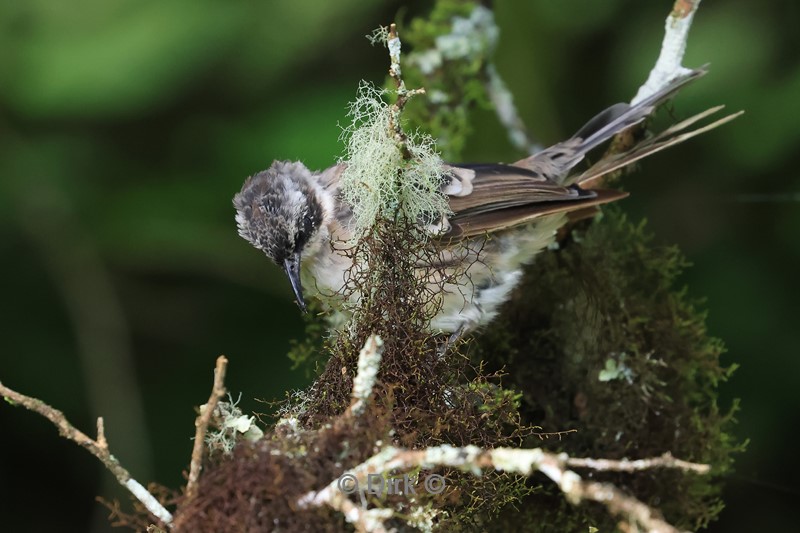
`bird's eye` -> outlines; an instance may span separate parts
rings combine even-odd
[[[305,234],[309,234],[312,232],[313,228],[313,221],[312,217],[308,214],[307,213],[304,217],[303,222],[303,228],[302,232]]]
[[[297,230],[295,237],[295,247],[298,249],[302,248],[306,243],[308,238],[313,230],[313,218],[309,215],[304,215],[302,224],[303,224],[302,228]]]

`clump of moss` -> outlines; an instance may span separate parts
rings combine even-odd
[[[550,429],[574,428],[579,431],[558,442],[558,448],[573,456],[642,458],[656,456],[668,451],[681,458],[714,466],[710,476],[695,476],[672,470],[655,470],[637,473],[599,475],[662,511],[673,526],[695,529],[705,526],[721,511],[720,476],[732,468],[732,454],[742,449],[729,432],[736,406],[725,410],[717,404],[718,387],[735,369],[720,365],[723,343],[706,332],[705,313],[676,282],[687,262],[675,247],[655,246],[641,224],[632,224],[617,207],[607,209],[602,220],[581,231],[560,250],[542,256],[528,270],[522,285],[499,318],[478,341],[472,356],[512,370],[508,378],[523,395],[522,417]],[[570,508],[555,490],[550,496],[538,495],[525,501],[532,531],[564,531],[567,525],[614,527],[604,510],[589,506]]]
[[[309,491],[321,489],[344,472],[369,458],[384,445],[419,448],[445,443],[460,446],[471,444],[484,447],[517,446],[536,429],[523,423],[519,415],[520,395],[500,387],[499,374],[485,371],[458,354],[440,355],[445,338],[430,332],[429,323],[438,310],[439,289],[429,283],[436,267],[438,252],[415,222],[387,211],[349,251],[355,259],[343,297],[357,293],[361,296],[353,301],[350,322],[341,331],[323,341],[328,362],[312,387],[296,402],[282,409],[283,421],[258,443],[240,442],[230,458],[213,460],[203,477],[196,498],[183,502],[175,521],[179,530],[198,531],[274,528],[276,523],[283,531],[340,531],[343,522],[326,509],[297,510],[296,501]],[[514,502],[532,490],[522,478],[495,472],[477,478],[470,473],[444,469],[439,472],[447,478],[447,490],[440,494],[418,493],[413,507],[407,498],[387,496],[378,503],[403,514],[424,509],[434,510],[439,517],[446,514],[451,525],[470,523],[475,518],[492,514],[500,502]],[[384,341],[378,380],[365,414],[348,416],[359,351],[368,337],[377,333]],[[449,278],[443,275],[438,277],[445,284]]]
[[[305,531],[338,532],[348,530],[344,518],[326,506],[302,508],[297,502],[308,492],[321,489],[340,475],[344,469],[358,464],[374,453],[375,443],[387,438],[386,425],[378,411],[370,410],[364,417],[353,419],[332,418],[326,426],[315,431],[304,430],[291,418],[281,420],[266,437],[256,442],[241,441],[234,449],[232,455],[213,458],[202,475],[196,497],[181,501],[175,517],[173,531],[209,532],[232,531]]]

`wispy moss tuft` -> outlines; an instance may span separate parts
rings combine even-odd
[[[411,221],[422,219],[437,220],[449,213],[447,200],[440,190],[445,173],[432,136],[414,132],[406,135],[404,139],[398,139],[395,134],[394,116],[390,105],[384,99],[387,93],[363,81],[359,87],[357,97],[350,107],[348,115],[352,123],[342,131],[342,139],[345,143],[345,154],[342,160],[348,165],[341,178],[343,198],[352,206],[357,238],[374,226],[380,215],[393,220],[399,214]]]

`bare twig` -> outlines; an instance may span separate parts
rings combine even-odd
[[[420,450],[410,450],[388,447],[366,461],[342,474],[339,478],[320,490],[306,494],[298,502],[301,507],[327,505],[343,513],[346,519],[360,531],[380,533],[386,531],[382,520],[392,515],[385,509],[379,515],[367,510],[365,505],[360,509],[345,496],[357,491],[344,489],[342,479],[351,480],[354,487],[366,486],[369,474],[418,468],[428,469],[440,466],[453,467],[471,471],[476,475],[488,468],[526,475],[539,471],[555,482],[569,501],[575,504],[587,500],[601,502],[613,515],[620,515],[630,524],[644,527],[648,531],[659,533],[677,533],[678,530],[659,517],[657,512],[639,500],[621,491],[611,484],[585,481],[576,473],[568,469],[567,464],[600,470],[632,471],[658,467],[673,468],[700,473],[708,472],[708,466],[677,460],[667,453],[659,458],[634,461],[620,460],[571,459],[564,454],[555,454],[538,448],[532,449],[499,448],[484,450],[475,446],[459,447],[444,445]]]
[[[205,445],[205,440],[211,418],[219,400],[227,393],[224,384],[225,375],[228,361],[225,356],[219,356],[216,361],[213,386],[208,402],[200,408],[200,413],[196,419],[195,424],[196,429],[189,473],[186,489],[187,497],[192,498],[196,492],[199,478],[201,471]]]
[[[108,450],[108,446],[104,428],[104,421],[103,417],[98,417],[97,422],[97,437],[96,441],[99,447],[103,449]]]
[[[100,460],[107,469],[114,475],[118,482],[130,491],[145,507],[150,513],[164,524],[170,526],[172,522],[172,515],[159,501],[138,482],[129,473],[110,452],[104,432],[104,424],[102,418],[98,418],[97,425],[98,436],[95,441],[73,426],[66,418],[63,413],[38,399],[27,396],[7,387],[0,383],[0,394],[10,403],[18,404],[45,417],[58,428],[59,434],[83,447]]]

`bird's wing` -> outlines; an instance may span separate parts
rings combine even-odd
[[[544,215],[578,210],[612,201],[627,195],[611,191],[587,191],[575,186],[561,186],[540,174],[530,170],[512,166],[498,165],[452,165],[447,167],[450,176],[441,190],[448,195],[451,214],[443,224],[450,229],[441,236],[446,239],[459,239],[492,232],[525,223]]]

